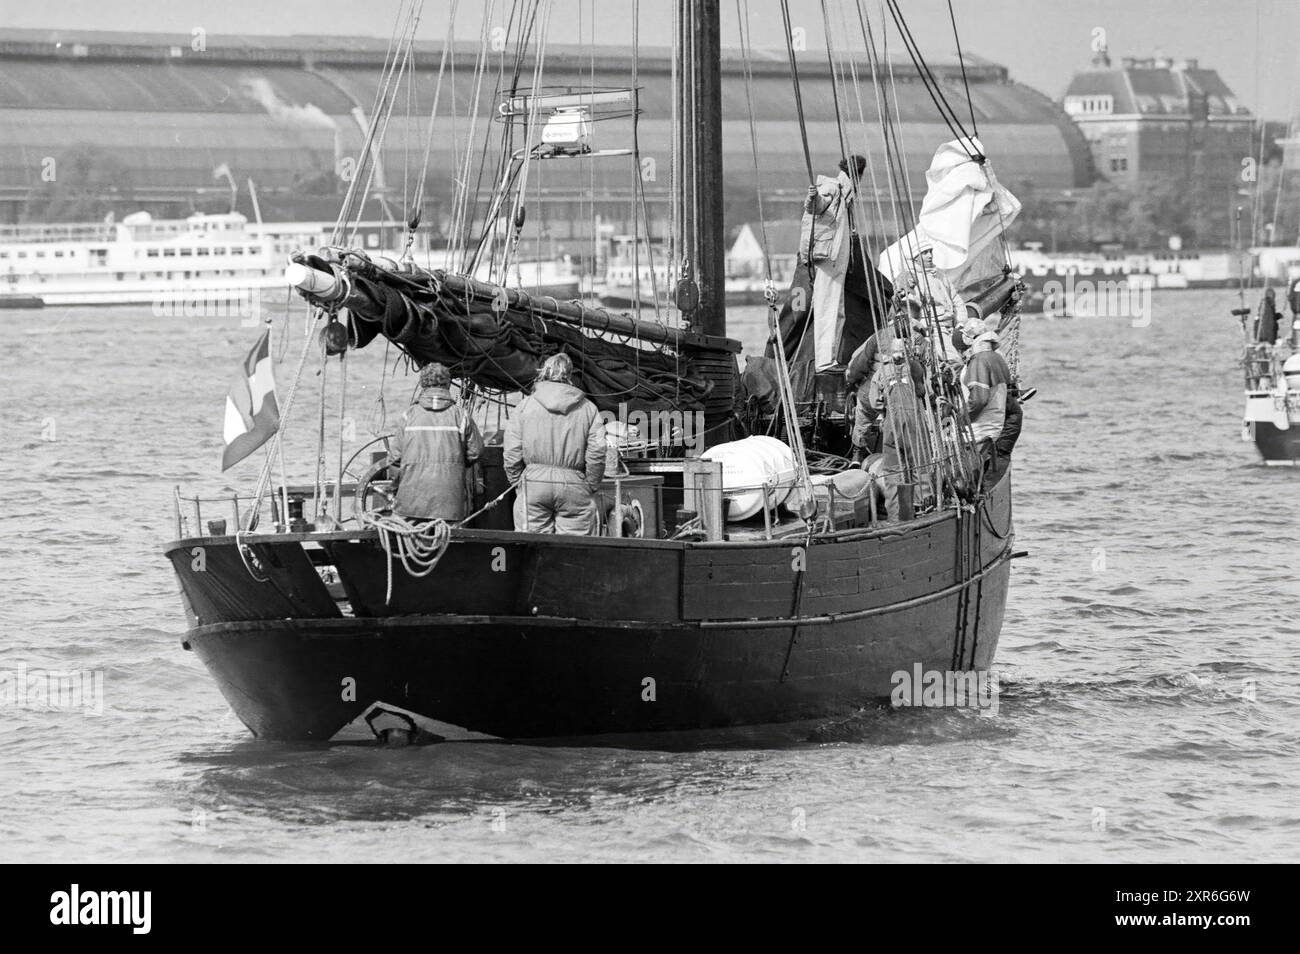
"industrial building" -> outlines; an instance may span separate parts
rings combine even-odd
[[[0,29],[0,222],[86,217],[87,208],[120,216],[142,208],[162,217],[223,208],[233,191],[240,210],[253,217],[252,190],[266,219],[332,219],[357,154],[382,75],[387,41],[361,37],[208,36],[198,50],[191,36]],[[968,55],[965,66],[979,132],[1000,179],[1010,187],[1049,196],[1085,186],[1094,178],[1088,144],[1058,103],[1011,79],[1005,67]],[[588,233],[596,216],[610,229],[629,230],[633,213],[631,158],[538,163],[529,183],[529,229],[561,243]],[[808,182],[784,49],[752,52],[752,100],[760,142],[758,179],[769,220],[796,218]],[[415,83],[393,112],[378,185],[388,214],[404,219],[423,155],[442,49],[439,42],[417,43],[414,56]],[[423,223],[436,233],[447,226],[453,175],[469,144],[477,43],[456,46],[450,55],[431,152]],[[666,50],[642,50],[637,62],[640,114],[637,132],[645,176],[646,207],[657,235],[666,233],[669,203],[671,63]],[[732,228],[756,218],[755,181],[743,63],[736,53],[724,58],[725,191]],[[918,199],[925,190],[924,170],[936,145],[951,137],[909,61],[893,66],[910,189]],[[552,46],[546,53],[544,83],[549,89],[630,87],[632,54],[626,49]],[[800,61],[803,100],[816,167],[831,172],[841,152],[826,58],[809,53]],[[864,65],[850,102],[839,102],[853,148],[881,154],[875,91]],[[496,53],[479,93],[475,139],[495,121],[505,55]],[[632,123],[624,118],[593,124],[592,147],[610,151],[632,146]],[[961,113],[966,114],[965,88],[957,59],[938,59],[930,64]],[[471,171],[483,195],[489,192],[496,159],[472,151]]]

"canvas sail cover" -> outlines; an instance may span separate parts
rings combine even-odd
[[[1011,225],[1021,210],[1020,201],[998,182],[989,164],[977,162],[970,155],[985,156],[981,141],[973,139],[948,141],[938,148],[926,173],[927,191],[914,229],[880,253],[879,266],[886,276],[894,277],[908,267],[920,248],[927,244],[932,247],[935,266],[944,272],[960,291],[985,281],[1000,269],[1001,255],[995,255],[994,240]]]

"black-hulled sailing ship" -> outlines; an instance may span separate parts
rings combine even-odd
[[[386,517],[383,440],[354,448],[356,461],[305,488],[273,476],[297,381],[289,396],[254,496],[236,500],[237,532],[199,535],[184,530],[167,547],[190,623],[182,644],[201,658],[238,717],[260,739],[327,740],[349,725],[367,726],[378,735],[593,741],[633,735],[718,730],[834,719],[889,697],[898,672],[985,672],[994,660],[1007,597],[1013,542],[1009,470],[980,467],[954,369],[930,354],[923,438],[908,459],[902,519],[884,521],[876,484],[848,460],[849,413],[842,372],[810,374],[777,332],[778,299],[769,295],[774,347],[756,361],[775,383],[766,401],[743,385],[724,310],[719,0],[682,0],[675,14],[674,126],[675,313],[669,320],[565,302],[471,278],[487,257],[503,272],[524,219],[521,182],[530,163],[602,160],[628,151],[592,149],[585,126],[604,104],[636,114],[636,89],[559,90],[514,84],[501,98],[503,156],[481,234],[466,244],[463,270],[430,270],[347,246],[346,201],[336,245],[296,255],[286,276],[313,308],[322,363],[384,338],[419,366],[438,360],[453,370],[467,408],[508,406],[530,387],[544,357],[562,350],[573,358],[579,386],[610,415],[702,421],[704,454],[675,427],[659,434],[619,431],[617,465],[606,472],[600,536],[546,535],[514,530],[500,446],[487,448],[486,482],[470,519],[452,526],[403,527]],[[789,453],[752,483],[739,483],[712,451],[754,434],[776,439]],[[1017,327],[1015,277],[995,267],[978,277],[966,308]],[[364,157],[379,142],[392,85],[378,101]],[[916,339],[904,340],[909,354],[925,357]],[[899,303],[881,298],[880,315]]]

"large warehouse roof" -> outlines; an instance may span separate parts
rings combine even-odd
[[[138,200],[175,200],[213,186],[213,168],[225,164],[240,181],[252,177],[262,191],[293,191],[308,177],[330,175],[341,157],[357,155],[361,141],[361,118],[375,98],[387,45],[381,38],[208,36],[203,51],[192,51],[190,35],[143,35],[88,31],[0,30],[0,198],[12,218],[31,191],[45,186],[50,157],[65,176],[98,163]],[[972,104],[982,140],[1002,180],[1013,188],[1064,189],[1087,184],[1091,174],[1086,144],[1056,103],[1011,79],[1003,67],[969,55],[966,61]],[[806,177],[785,53],[755,51],[751,92],[760,143],[760,177],[766,192],[798,191]],[[387,185],[398,190],[422,151],[442,51],[438,43],[420,43],[415,51],[416,79],[409,118],[405,94],[393,118],[385,154]],[[648,186],[651,196],[667,190],[670,143],[670,61],[665,50],[642,50],[638,63],[642,113],[639,134],[642,155],[659,158],[663,172]],[[451,181],[456,144],[463,149],[478,44],[455,46],[430,160],[432,190]],[[951,137],[910,63],[894,64],[906,162],[914,190],[923,189],[923,172],[936,145]],[[631,80],[630,50],[555,46],[548,48],[544,82],[552,86],[628,86]],[[754,186],[744,69],[736,53],[724,61],[724,145],[728,187]],[[832,168],[841,150],[826,63],[809,54],[800,65],[810,140],[819,166]],[[545,173],[554,194],[625,193],[627,168],[585,163],[559,164]],[[859,87],[841,106],[852,146],[880,151],[875,90],[860,63]],[[931,64],[963,117],[967,107],[957,61],[937,57]],[[598,124],[594,134],[598,148],[624,146],[630,138],[629,122]],[[495,71],[483,84],[480,116],[491,116],[497,100]],[[447,108],[454,100],[460,117],[453,129]]]

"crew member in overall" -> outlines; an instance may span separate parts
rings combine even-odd
[[[449,522],[461,520],[470,512],[473,492],[482,486],[480,459],[483,452],[483,439],[470,414],[450,393],[451,375],[444,365],[434,362],[421,369],[419,379],[421,390],[417,401],[403,413],[397,431],[390,441],[389,464],[397,473],[397,488],[393,511],[403,516],[422,519],[441,519]]]
[[[854,351],[846,365],[845,381],[854,403],[853,425],[850,437],[852,448],[850,460],[855,465],[861,464],[868,455],[880,452],[881,432],[880,427],[881,413],[874,403],[876,396],[872,394],[871,384],[884,363],[891,360],[889,340],[897,341],[908,334],[900,315],[894,314],[886,328],[874,333]],[[922,392],[924,371],[920,362],[913,359],[911,363],[915,387],[918,393]],[[889,335],[882,350],[881,339],[887,329]],[[913,335],[913,340],[920,340],[918,335]],[[912,327],[915,332],[917,326],[914,322]]]
[[[923,439],[919,396],[924,393],[924,371],[920,361],[908,356],[905,340],[894,337],[889,347],[889,360],[883,361],[867,388],[867,403],[881,416],[882,454],[873,469],[883,482],[887,519],[896,523],[902,516],[899,498],[900,486],[909,482],[909,473],[919,462],[913,459],[913,451]],[[855,426],[854,441],[858,439]]]
[[[970,344],[962,374],[962,382],[967,391],[967,405],[976,446],[985,462],[991,467],[991,479],[995,479],[1005,470],[1021,429],[1022,413],[1007,362],[996,350],[998,335],[991,322],[969,315],[961,327],[962,335]]]
[[[511,482],[517,482],[514,515],[515,529],[527,532],[594,535],[598,525],[595,499],[605,472],[607,448],[605,426],[594,404],[572,383],[572,362],[566,354],[555,354],[544,361],[533,393],[522,400],[507,423],[503,449],[505,473]]]

